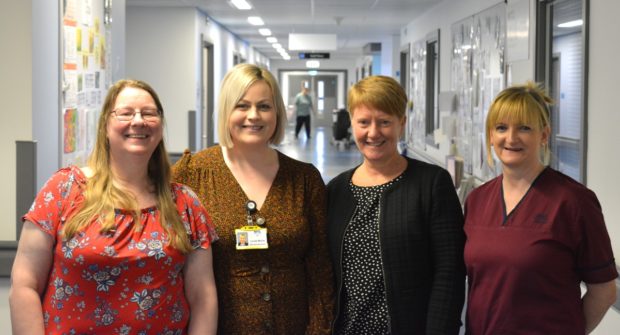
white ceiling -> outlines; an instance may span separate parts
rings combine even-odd
[[[280,59],[282,58],[258,31],[258,27],[250,25],[247,21],[247,16],[260,16],[265,23],[265,28],[269,28],[282,46],[288,51],[288,33],[311,34],[337,34],[338,51],[330,51],[332,59],[360,57],[363,45],[373,42],[379,42],[389,36],[399,36],[401,28],[436,4],[445,0],[248,0],[253,6],[252,10],[241,11],[236,9],[225,0],[127,0],[127,6],[177,6],[197,8],[247,42],[269,58]],[[295,60],[299,51],[289,51],[289,55]]]

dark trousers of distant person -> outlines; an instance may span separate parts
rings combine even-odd
[[[296,121],[295,134],[295,138],[298,138],[298,135],[302,125],[305,125],[306,135],[307,133],[307,138],[310,139],[311,138],[310,133],[310,115],[306,115],[308,116],[297,116]]]

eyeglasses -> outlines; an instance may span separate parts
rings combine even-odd
[[[112,111],[118,121],[128,122],[132,120],[138,112],[144,121],[149,122],[155,122],[161,120],[161,115],[157,109],[149,108],[145,108],[140,110],[132,108],[126,107],[122,107],[124,108],[119,108]]]

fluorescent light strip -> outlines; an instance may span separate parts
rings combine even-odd
[[[273,37],[268,37],[266,38],[267,42],[272,43],[270,44],[276,43],[278,42],[277,38]]]
[[[230,0],[230,3],[235,7],[240,10],[248,10],[252,8],[252,6],[245,0]]]
[[[569,21],[564,23],[558,24],[558,26],[556,27],[563,28],[568,28],[575,27],[583,25],[583,21],[582,19],[578,19],[578,20]]]
[[[247,18],[247,20],[251,25],[260,26],[264,25],[264,22],[260,17],[256,16],[251,16]]]
[[[258,30],[261,35],[264,36],[270,36],[271,34],[271,33],[270,29],[266,28],[262,28]]]

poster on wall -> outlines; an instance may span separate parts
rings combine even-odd
[[[411,53],[411,71],[410,76],[411,82],[409,95],[412,100],[412,112],[409,118],[410,130],[408,138],[409,142],[407,146],[424,151],[426,147],[425,138],[426,133],[425,124],[426,116],[425,112],[426,108],[426,40],[420,40],[412,44]]]
[[[456,143],[458,152],[463,159],[465,173],[472,175],[484,181],[494,177],[496,173],[489,165],[486,159],[486,147],[485,122],[492,99],[505,87],[506,80],[505,61],[506,39],[506,5],[502,3],[453,24],[451,28],[452,33],[451,90],[456,91],[458,98],[457,111],[458,115]]]
[[[65,109],[63,117],[63,152],[66,154],[75,152],[77,148],[77,128],[78,116],[77,109],[73,108],[68,108],[70,109]]]
[[[103,98],[110,77],[107,72],[108,56],[106,42],[105,34],[109,34],[110,25],[104,25],[102,20],[104,7],[103,0],[64,0],[63,4],[62,35],[62,98],[62,137],[63,149],[61,153],[61,164],[65,166],[70,164],[83,165],[93,147],[96,133],[96,121],[101,109]]]

